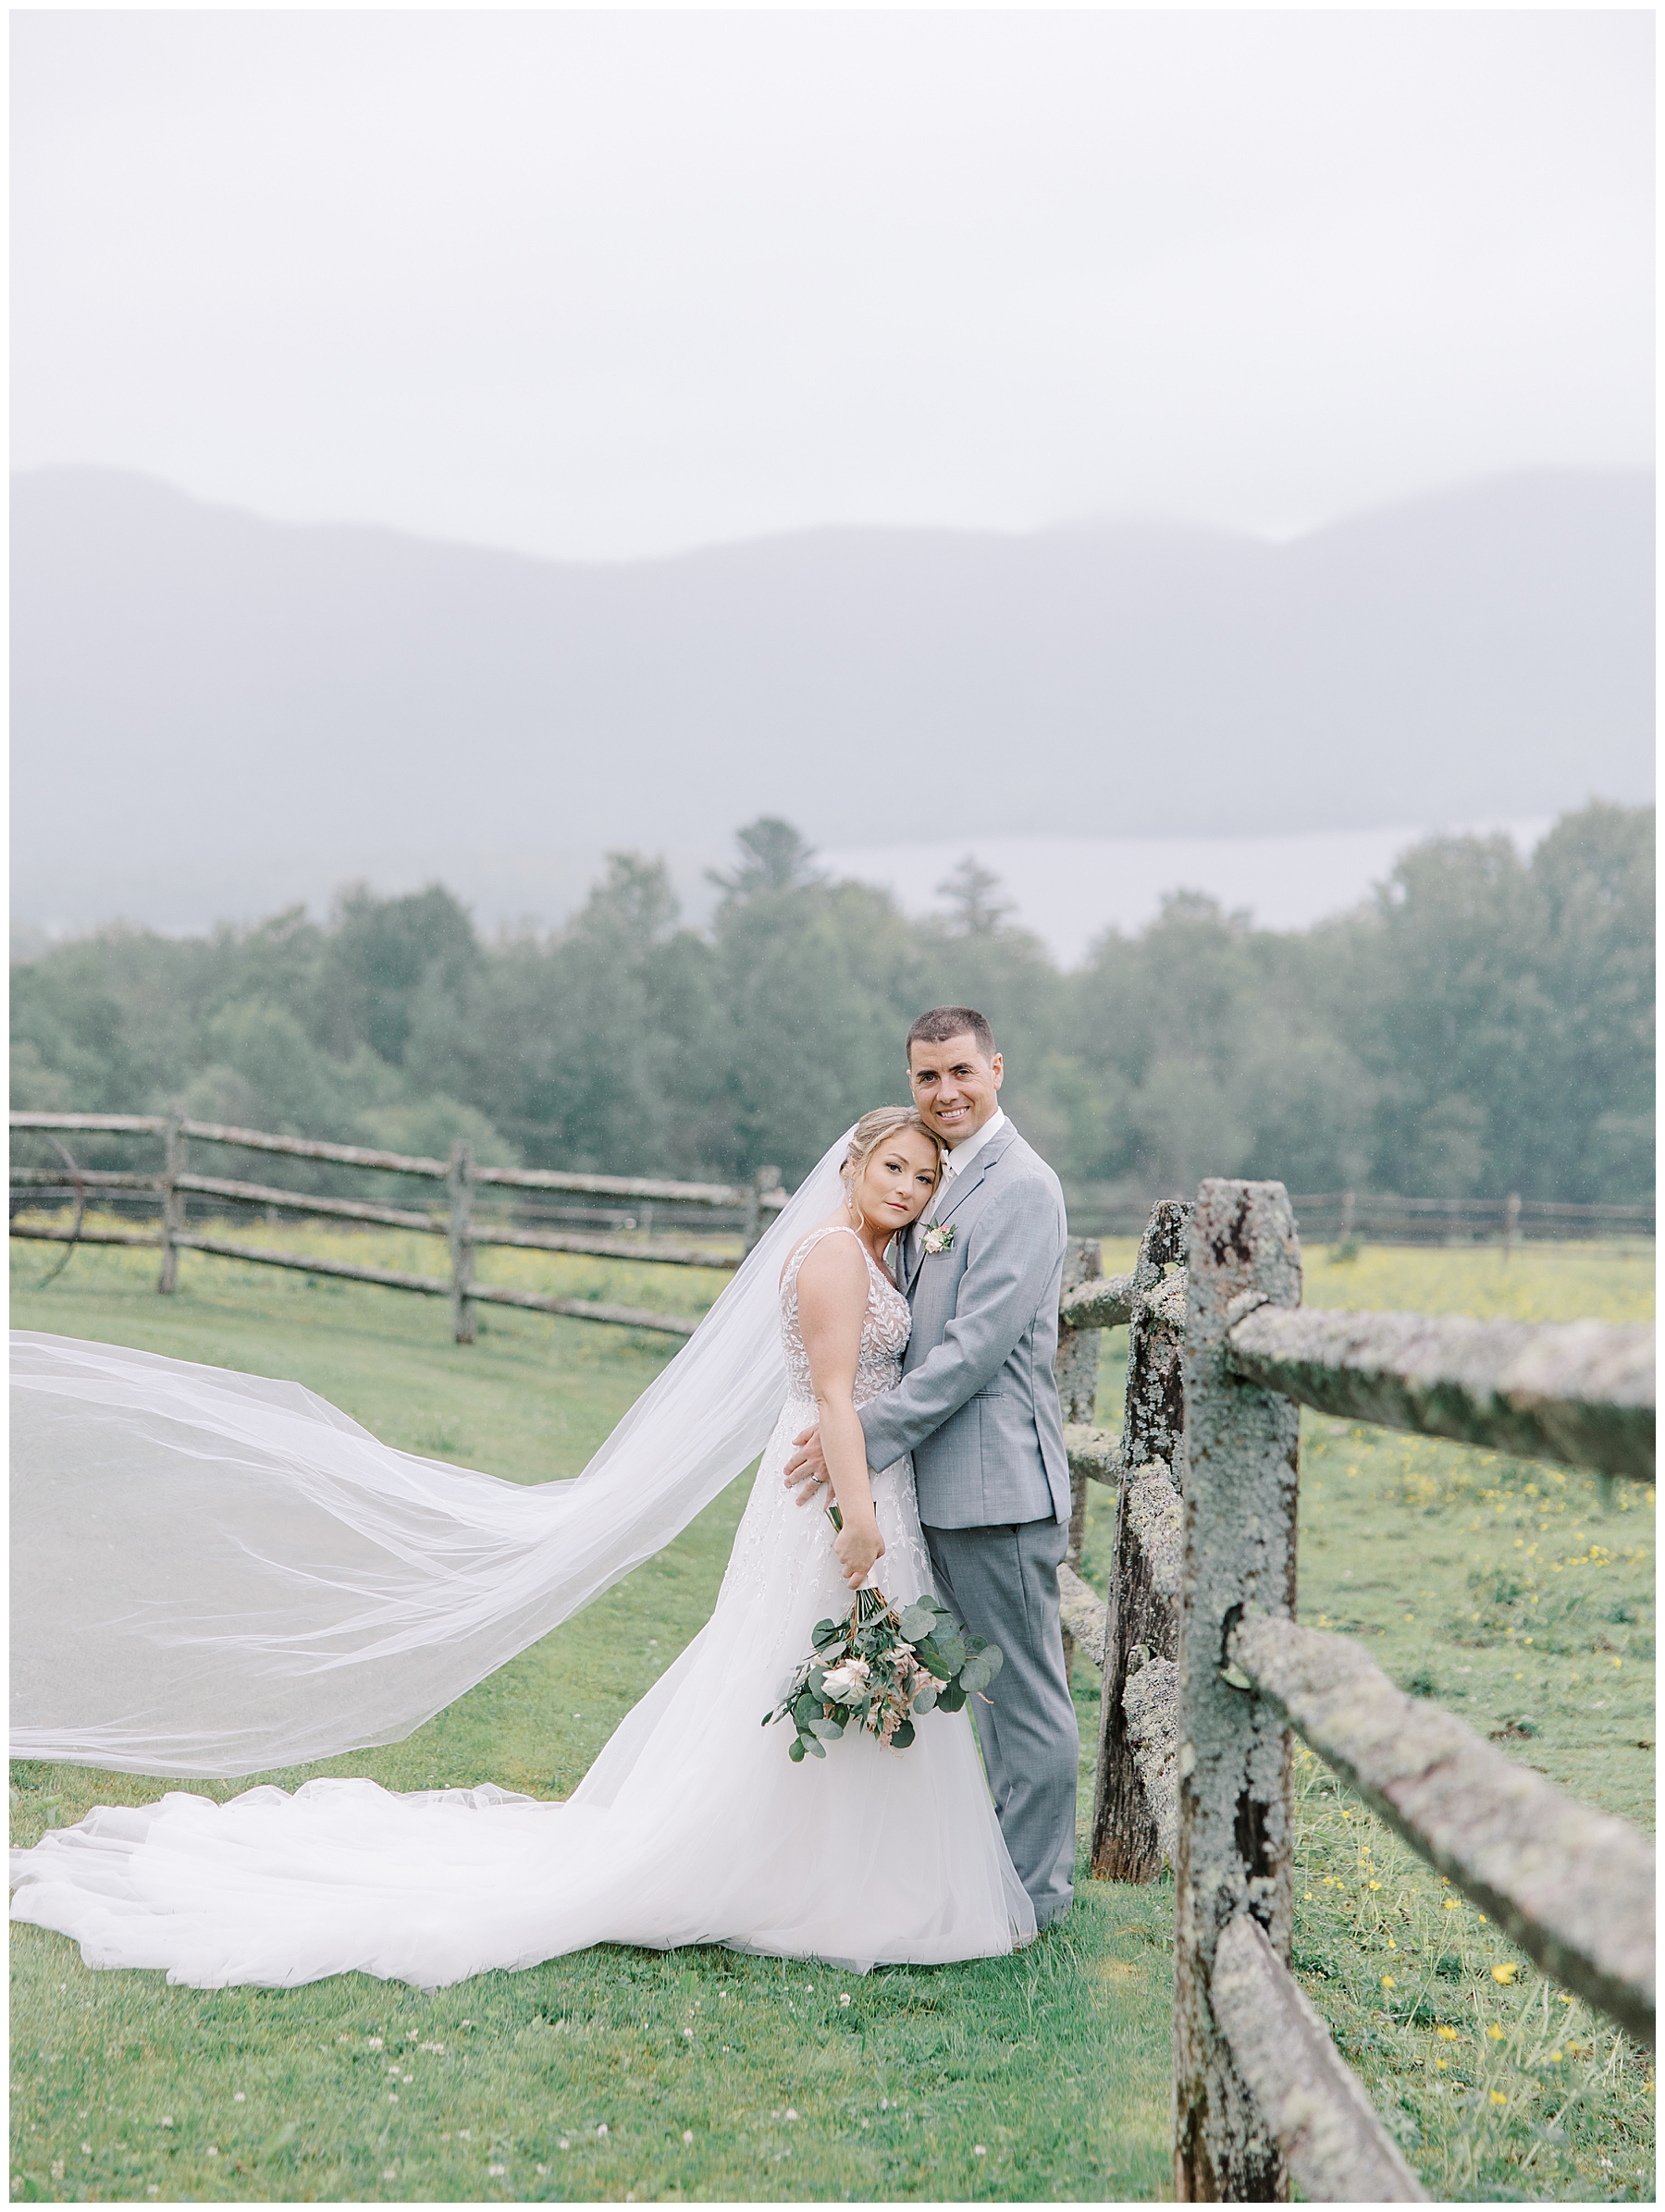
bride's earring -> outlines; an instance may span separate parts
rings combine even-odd
[[[842,1178],[846,1209],[854,1217],[858,1230],[865,1230],[867,1225],[864,1215],[854,1196],[854,1174],[846,1173]]]

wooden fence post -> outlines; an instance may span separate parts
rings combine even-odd
[[[1511,1192],[1505,1201],[1503,1223],[1503,1256],[1506,1260],[1510,1258],[1518,1237],[1522,1201],[1519,1194]]]
[[[1176,1491],[1183,1482],[1182,1307],[1183,1284],[1164,1282],[1163,1268],[1185,1260],[1190,1206],[1163,1200],[1153,1209],[1141,1242],[1134,1275],[1115,1544],[1108,1593],[1096,1777],[1091,1840],[1092,1873],[1096,1879],[1144,1883],[1160,1875],[1164,1853],[1158,1823],[1141,1778],[1124,1703],[1130,1676],[1153,1660],[1173,1668],[1178,1658],[1178,1622],[1175,1600],[1154,1586],[1142,1518],[1131,1510],[1133,1490],[1143,1469],[1153,1481],[1165,1467]]]
[[[474,1186],[472,1147],[465,1139],[459,1139],[452,1145],[448,1174],[449,1240],[451,1283],[450,1299],[454,1342],[467,1346],[475,1342],[475,1309],[472,1295],[475,1248],[472,1235],[472,1209]]]
[[[1345,1243],[1353,1238],[1356,1207],[1356,1193],[1349,1188],[1342,1195],[1339,1236],[1338,1241]]]
[[[781,1172],[777,1166],[761,1166],[756,1172],[747,1187],[745,1202],[744,1249],[747,1255],[755,1247],[762,1233],[762,1200],[765,1194],[778,1188],[781,1183]]]
[[[1060,1326],[1054,1370],[1065,1424],[1093,1424],[1103,1331]],[[1104,1276],[1100,1240],[1085,1237],[1067,1237],[1060,1293]],[[1070,1518],[1066,1564],[1079,1574],[1083,1552],[1088,1484],[1086,1472],[1072,1472]],[[1063,1635],[1067,1675],[1073,1665],[1074,1640],[1067,1629]]]
[[[1235,1379],[1226,1364],[1226,1331],[1262,1305],[1298,1306],[1301,1270],[1292,1211],[1282,1185],[1213,1178],[1202,1183],[1190,1225],[1184,1375],[1187,1454],[1185,1551],[1179,1665],[1179,1816],[1177,1865],[1174,2044],[1176,2197],[1182,2202],[1283,2201],[1289,2193],[1283,2160],[1214,2016],[1209,1991],[1217,1938],[1238,1912],[1248,1911],[1287,1964],[1291,1925],[1292,1788],[1289,1736],[1264,1702],[1224,1678],[1225,1643],[1247,1607],[1288,1619],[1295,1609],[1299,1407],[1287,1396]]]
[[[165,1154],[162,1183],[163,1203],[160,1235],[161,1263],[157,1289],[161,1295],[174,1295],[177,1289],[178,1252],[177,1238],[185,1229],[185,1198],[177,1179],[186,1172],[187,1142],[182,1131],[182,1116],[176,1111],[166,1115],[164,1136]]]

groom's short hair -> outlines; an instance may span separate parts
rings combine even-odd
[[[986,1016],[974,1009],[960,1004],[934,1008],[918,1017],[908,1030],[906,1042],[906,1056],[911,1064],[911,1047],[916,1040],[939,1045],[961,1035],[969,1034],[983,1058],[992,1061],[995,1051],[993,1033]]]

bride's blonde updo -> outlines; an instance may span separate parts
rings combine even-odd
[[[851,1135],[841,1174],[847,1205],[864,1221],[855,1198],[855,1187],[874,1153],[889,1139],[904,1129],[919,1133],[930,1142],[936,1159],[938,1183],[941,1179],[944,1150],[941,1140],[911,1106],[889,1105],[871,1110],[858,1120]]]

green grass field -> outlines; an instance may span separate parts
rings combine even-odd
[[[294,1991],[191,1992],[147,1976],[90,1973],[64,1938],[14,1930],[12,2191],[18,2198],[161,2200],[1128,2199],[1167,2195],[1171,1884],[1139,1891],[1083,1882],[1070,1919],[1015,1959],[862,1977],[709,1950],[664,1956],[607,1948],[426,1997],[355,1976]],[[1624,1489],[1604,1508],[1594,1481],[1569,1472],[1309,1418],[1303,1435],[1301,1613],[1365,1638],[1380,1664],[1584,1798],[1651,1821],[1652,1494]],[[1651,2065],[1580,2005],[1570,2005],[1317,1766],[1299,1760],[1296,1969],[1435,2196],[1634,2200],[1651,2195]],[[452,1346],[442,1303],[186,1254],[175,1299],[155,1296],[154,1254],[83,1247],[49,1290],[34,1289],[59,1255],[13,1243],[13,1322],[302,1380],[396,1444],[527,1481],[572,1473],[676,1347],[671,1339],[496,1309],[474,1348]],[[363,1772],[395,1788],[490,1779],[542,1795],[567,1793],[622,1715],[707,1617],[746,1492],[743,1479],[658,1558],[400,1744],[260,1779]],[[1651,1313],[1649,1264],[1588,1251],[1366,1251],[1350,1264],[1308,1255],[1309,1303],[1618,1320]],[[492,1255],[492,1279],[697,1313],[722,1278],[531,1254]],[[33,1764],[14,1769],[14,1838],[25,1844],[98,1802],[143,1801],[155,1780]],[[304,1247],[408,1268],[435,1264],[419,1239],[304,1230]],[[1105,1337],[1099,1418],[1117,1421],[1126,1333]],[[1114,1500],[1094,1493],[1088,1567],[1104,1576]],[[1097,1691],[1079,1667],[1085,1819]]]

